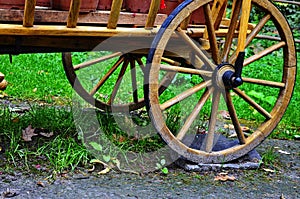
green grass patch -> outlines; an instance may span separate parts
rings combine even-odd
[[[86,164],[89,154],[86,149],[78,140],[72,114],[69,110],[50,107],[33,106],[30,111],[21,114],[15,113],[6,108],[0,109],[0,123],[1,127],[0,134],[1,153],[4,153],[7,160],[6,165],[10,165],[11,164],[20,169],[24,169],[24,167],[29,170],[33,169],[35,165],[44,165],[50,169],[49,170],[61,171],[65,169],[73,169],[78,165]],[[28,133],[34,133],[35,135],[31,137],[31,140],[24,139],[24,134],[25,130]]]
[[[57,102],[60,103],[65,103],[72,98],[72,88],[65,76],[62,64],[61,53],[51,53],[49,54],[23,54],[16,56],[12,56],[12,63],[9,62],[9,55],[0,55],[0,61],[1,59],[0,68],[1,72],[5,74],[8,82],[8,87],[5,93],[9,96],[25,100],[33,100],[45,101],[49,103]]]

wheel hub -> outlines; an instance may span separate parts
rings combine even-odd
[[[232,89],[237,87],[243,84],[243,81],[241,75],[243,66],[244,56],[245,56],[244,52],[240,52],[238,56],[234,66],[232,64],[226,63],[222,63],[217,66],[215,73],[215,84],[220,88]]]

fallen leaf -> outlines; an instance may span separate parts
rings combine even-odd
[[[229,138],[234,138],[238,136],[236,135],[238,134],[234,133],[230,135]]]
[[[231,118],[229,113],[227,113],[229,112],[225,110],[221,110],[219,113],[222,117],[224,119],[230,120]]]
[[[3,79],[4,81],[5,75],[4,74],[0,72],[0,83]]]
[[[119,160],[115,158],[113,158],[112,161],[117,167],[119,171],[120,170],[122,172],[131,173],[139,175],[139,173],[135,171],[131,170],[122,169],[121,166],[121,164]]]
[[[2,92],[2,90],[0,90],[0,98],[3,98],[8,96],[6,93]]]
[[[42,132],[38,134],[40,134],[40,135],[48,138],[53,136],[55,134],[53,132],[47,133]]]
[[[11,198],[16,196],[20,194],[19,191],[12,189],[7,188],[7,190],[3,192],[1,196],[3,196],[3,198]]]
[[[88,172],[93,172],[95,169],[95,165],[92,165],[92,167],[88,169]]]
[[[32,141],[32,137],[34,136],[36,136],[39,135],[34,133],[35,131],[35,129],[31,127],[33,126],[29,125],[25,130],[22,130],[22,139],[27,142]]]
[[[120,135],[118,141],[120,143],[124,142],[126,139],[125,137]]]
[[[277,171],[270,169],[268,169],[264,168],[263,170],[267,172],[274,173]]]
[[[294,135],[295,140],[296,139],[300,139],[300,135]]]
[[[18,123],[20,121],[19,117],[16,117],[12,119],[13,124],[14,123]]]
[[[45,187],[45,184],[43,182],[39,181],[38,180],[37,185],[41,187]]]
[[[278,150],[278,152],[286,155],[290,155],[292,153],[286,152],[288,151]]]
[[[223,181],[221,182],[230,181],[235,181],[236,179],[234,176],[230,175],[229,175],[226,173],[220,173],[213,179],[216,181]]]
[[[94,159],[90,161],[90,163],[95,164],[100,164],[105,168],[99,172],[97,173],[100,175],[102,175],[108,173],[111,169],[111,167],[107,164],[102,161],[97,159]],[[95,170],[95,169],[94,165],[93,168],[89,170],[91,172]]]
[[[234,125],[230,124],[226,124],[225,123],[224,128],[227,129],[233,130],[234,129]]]
[[[97,173],[100,175],[107,174],[110,170],[110,168],[108,167],[104,169],[101,171]]]
[[[5,80],[2,80],[0,83],[0,90],[5,90],[8,84],[9,83]]]
[[[250,128],[245,126],[241,126],[241,128],[243,132],[247,132],[250,131]]]

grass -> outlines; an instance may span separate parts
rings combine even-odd
[[[87,163],[89,154],[85,147],[80,144],[77,139],[77,135],[71,112],[65,109],[59,109],[52,107],[33,106],[30,111],[20,114],[14,113],[7,108],[1,109],[0,114],[1,118],[0,123],[1,127],[0,134],[0,142],[2,150],[6,155],[8,161],[6,166],[11,164],[24,170],[24,167],[29,170],[34,165],[49,164],[45,166],[56,171],[61,171],[67,168],[75,168],[75,166]],[[32,141],[24,141],[22,138],[22,133],[30,124],[36,136],[32,137]],[[51,135],[50,138],[42,134]]]
[[[44,101],[50,103],[63,101],[63,103],[70,100],[72,96],[72,88],[65,76],[61,60],[61,54],[24,54],[16,56],[13,56],[12,63],[9,62],[9,55],[0,55],[1,65],[1,72],[5,74],[6,78],[9,83],[8,88],[10,88],[5,91],[9,97],[10,96],[23,100],[27,100],[36,101],[34,100]]]
[[[277,163],[279,158],[281,158],[278,156],[280,155],[276,153],[274,147],[269,147],[262,155],[262,161],[265,165],[269,166],[273,166]]]

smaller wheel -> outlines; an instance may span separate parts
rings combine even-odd
[[[144,80],[144,75],[146,68],[146,59],[144,54],[135,54],[131,53],[123,54],[120,52],[114,52],[103,51],[99,52],[72,53],[66,52],[62,54],[64,70],[70,83],[78,94],[86,101],[100,110],[109,111],[122,112],[126,112],[142,108],[145,105],[144,100],[143,84]],[[164,75],[160,88],[160,93],[162,93],[172,80],[175,74],[174,72],[169,72]],[[164,62],[175,63],[175,61],[165,58]]]

